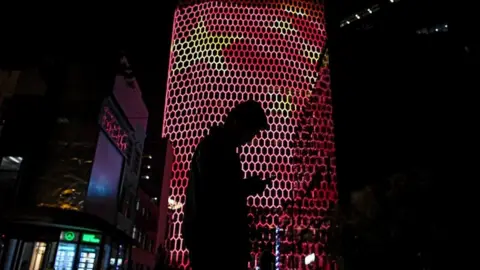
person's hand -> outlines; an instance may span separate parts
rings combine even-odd
[[[274,176],[270,176],[263,179],[260,176],[256,175],[246,179],[249,183],[248,185],[249,187],[247,192],[251,195],[257,194],[263,192],[266,187],[269,186],[276,177]]]
[[[262,182],[264,183],[265,187],[270,186],[274,179],[275,181],[276,177],[275,175],[271,175],[271,176],[265,178]]]

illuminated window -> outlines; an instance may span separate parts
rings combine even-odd
[[[148,247],[147,247],[149,252],[154,252],[153,243],[154,241],[153,240],[149,240],[148,243]]]
[[[6,156],[8,157],[3,157],[0,166],[0,170],[11,171],[19,171],[21,163],[22,163],[23,159],[22,157],[12,156]]]
[[[137,234],[137,229],[135,225],[133,228],[132,234],[132,238],[135,239]]]
[[[142,245],[142,249],[146,249],[148,240],[148,238],[146,234],[144,234],[144,237],[143,237],[141,245]]]
[[[46,243],[40,242],[36,242],[34,247],[32,256],[30,262],[29,270],[40,270],[41,268],[45,253],[46,247]]]

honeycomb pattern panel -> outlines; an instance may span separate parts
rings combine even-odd
[[[304,111],[311,100],[313,86],[319,76],[316,67],[326,40],[323,5],[312,1],[290,0],[267,0],[259,1],[188,1],[175,10],[163,129],[163,135],[171,140],[175,154],[171,183],[170,198],[181,204],[185,203],[185,190],[188,183],[188,170],[194,149],[211,126],[221,124],[229,111],[238,103],[250,99],[260,102],[267,113],[271,128],[248,145],[240,149],[245,177],[253,174],[276,175],[276,180],[262,195],[249,197],[247,203],[250,209],[252,252],[252,259],[248,266],[253,269],[258,263],[259,255],[265,247],[275,247],[275,230],[285,212],[285,203],[294,199],[297,193],[299,167],[294,157],[298,151],[296,143],[297,133],[305,115]],[[171,255],[170,259],[184,269],[188,267],[188,254],[181,235],[183,213],[180,207],[172,216],[168,239],[168,245]],[[281,256],[282,265],[297,255],[285,251]],[[285,236],[282,245],[292,245],[292,240]],[[333,134],[330,134],[318,147],[324,147]],[[318,162],[318,158],[312,158],[312,171]],[[332,120],[328,119],[315,122],[322,125]],[[326,106],[317,106],[320,111]],[[325,89],[325,93],[329,94],[329,89]]]
[[[326,256],[325,247],[327,243],[326,235],[329,228],[329,221],[327,217],[334,208],[338,200],[336,180],[335,150],[333,129],[332,106],[330,86],[330,76],[328,66],[328,55],[326,51],[319,64],[319,74],[310,98],[303,110],[301,118],[292,143],[294,150],[293,166],[296,180],[294,188],[292,204],[287,210],[283,222],[284,231],[288,233],[283,238],[283,263],[284,269],[337,269],[337,264]],[[305,259],[313,254],[315,255],[315,260],[310,262],[309,266],[305,266]]]

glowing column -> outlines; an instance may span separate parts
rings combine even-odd
[[[189,163],[196,145],[212,125],[221,124],[229,110],[239,102],[251,99],[261,102],[268,115],[271,129],[251,144],[240,150],[245,174],[277,175],[273,185],[261,195],[249,197],[246,204],[250,207],[251,229],[257,231],[257,237],[252,239],[252,254],[256,259],[260,255],[258,251],[275,244],[275,232],[271,229],[281,225],[279,219],[283,212],[282,205],[286,200],[292,200],[293,188],[296,181],[294,156],[297,148],[293,142],[303,109],[311,101],[312,87],[317,77],[316,66],[326,39],[323,5],[316,1],[296,0],[274,0],[210,1],[204,0],[181,6],[175,12],[163,128],[163,135],[172,142],[175,157],[170,185],[170,197],[181,204],[185,203],[185,189],[188,183]],[[184,268],[188,266],[188,254],[183,243],[181,232],[183,213],[182,209],[177,209],[172,216],[173,220],[169,230],[168,242],[171,258]],[[315,145],[319,151],[333,145],[329,116],[316,123],[316,128],[323,131],[325,136]],[[312,206],[315,210],[314,216],[321,219],[323,205],[334,201],[328,196],[323,196],[321,205]],[[302,254],[281,253],[280,261],[283,266],[294,257],[301,258]],[[321,116],[326,104],[314,105],[317,114]],[[313,162],[311,166],[318,164],[319,159],[306,156],[305,162]],[[284,238],[282,244],[291,244],[294,239]],[[228,225],[219,215],[216,224],[223,222]],[[324,91],[328,96],[330,90],[326,84]],[[321,192],[327,192],[328,186]]]

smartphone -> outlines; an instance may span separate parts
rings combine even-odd
[[[276,179],[276,176],[274,175],[272,175],[267,177],[263,180],[268,182],[269,182],[269,183]]]

